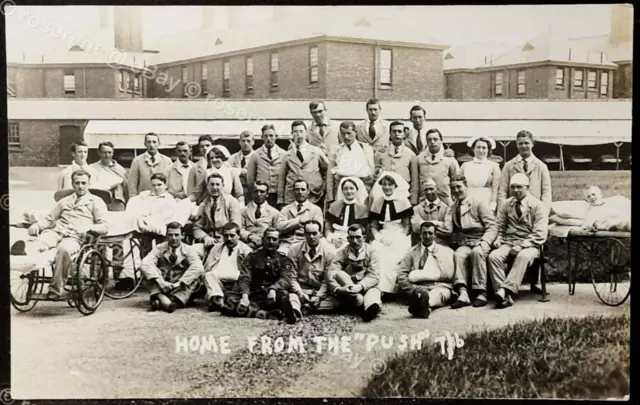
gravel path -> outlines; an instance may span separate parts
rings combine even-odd
[[[244,397],[255,396],[337,397],[358,395],[359,390],[373,373],[384,372],[386,358],[397,352],[399,336],[415,334],[429,330],[428,342],[448,331],[462,334],[485,328],[496,328],[513,322],[550,316],[584,316],[592,314],[614,315],[629,312],[629,301],[620,307],[612,308],[602,305],[589,285],[578,285],[575,297],[568,296],[565,284],[550,285],[552,301],[540,304],[533,295],[524,296],[512,308],[498,311],[490,308],[452,310],[445,308],[434,311],[428,320],[410,319],[405,306],[395,303],[385,304],[383,317],[367,324],[352,316],[316,316],[307,318],[304,323],[290,326],[276,321],[230,318],[208,313],[201,308],[188,308],[169,314],[158,312],[146,312],[147,298],[143,293],[122,301],[106,300],[94,315],[85,317],[62,303],[41,303],[31,313],[19,314],[12,310],[12,393],[15,398],[41,399],[76,398]],[[310,341],[313,336],[355,335],[393,336],[396,343],[387,351],[378,344],[370,353],[365,348],[366,339],[352,341],[353,356],[314,353],[315,346]],[[250,354],[247,348],[247,336],[253,336],[259,339],[261,335],[276,337],[300,336],[305,343],[306,353],[262,355],[258,353]],[[211,350],[199,351],[176,351],[176,337],[187,338],[194,336],[229,336],[230,354],[215,353]]]

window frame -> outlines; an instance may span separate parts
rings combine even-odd
[[[125,71],[122,69],[121,69],[117,72],[119,73],[118,82],[119,91],[122,92],[126,92],[126,88],[124,87],[125,79]]]
[[[495,72],[494,77],[494,95],[497,96],[503,96],[504,94],[504,72]],[[497,80],[499,76],[500,80]],[[498,85],[500,90],[498,91]]]
[[[9,121],[8,126],[7,139],[9,148],[20,148],[21,146],[20,127],[20,123],[10,122]],[[16,142],[15,137],[18,137]]]
[[[579,88],[584,88],[584,70],[582,69],[574,69],[574,87]],[[578,73],[580,73],[580,78],[578,78]]]
[[[184,65],[182,66],[181,67],[181,71],[182,89],[183,87],[182,96],[184,98],[188,98],[189,96],[187,93],[187,89],[188,89],[187,85],[189,82],[188,65]]]
[[[228,97],[230,94],[230,61],[228,60],[224,60],[223,63],[222,76],[223,74],[223,96]]]
[[[279,52],[270,52],[270,88],[274,89],[279,87],[278,77],[279,69]],[[274,68],[275,65],[275,70]]]
[[[64,69],[63,72],[63,91],[65,96],[75,96],[76,94],[76,88],[75,71],[71,69]],[[73,81],[73,88],[71,91],[71,87],[67,85],[67,78],[71,78]]]
[[[208,66],[206,62],[202,62],[200,71],[201,75],[201,84],[200,82],[201,95],[206,96],[209,94],[208,87]]]
[[[254,60],[253,56],[247,56],[245,59],[245,94],[253,94],[254,88],[254,79],[255,69]],[[249,74],[249,70],[251,70],[251,74]],[[251,69],[248,68],[251,67]]]
[[[381,87],[386,88],[391,88],[393,84],[393,48],[380,48],[380,55],[379,78],[379,83]],[[383,67],[383,52],[388,52],[389,56],[389,67]],[[383,82],[383,72],[387,72],[388,76],[388,82]]]
[[[608,96],[609,95],[608,91],[609,89],[610,77],[610,73],[607,71],[602,71],[600,75],[600,95],[604,96]],[[606,80],[602,79],[606,78]],[[603,91],[604,88],[604,93]]]
[[[516,84],[517,84],[516,93],[518,95],[525,95],[526,93],[526,70],[519,70],[517,71]],[[522,74],[522,84],[520,78]],[[521,91],[521,87],[522,85],[522,89]]]
[[[595,70],[587,70],[587,89],[590,90],[594,90],[598,91],[598,83],[597,79],[598,79],[597,71]],[[592,81],[589,74],[593,74],[593,79]],[[593,86],[592,87],[591,82],[593,82]]]
[[[142,93],[142,88],[141,81],[142,79],[141,74],[133,72],[132,71],[133,79],[133,92],[136,94],[141,95]]]
[[[314,85],[319,83],[319,49],[317,45],[309,46],[308,58],[309,70],[309,84]],[[315,63],[312,57],[315,50]],[[314,79],[315,76],[315,81]]]
[[[564,88],[565,84],[565,69],[560,67],[556,67],[555,83],[556,87]],[[559,77],[558,73],[561,73],[560,77]]]

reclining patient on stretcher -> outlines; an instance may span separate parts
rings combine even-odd
[[[590,186],[584,190],[585,201],[561,201],[552,203],[552,210],[550,218],[550,223],[560,225],[579,227],[583,230],[595,232],[598,231],[623,231],[630,232],[631,200],[622,196],[616,196],[604,198],[600,189],[595,186]]]

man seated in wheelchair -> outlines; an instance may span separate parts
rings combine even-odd
[[[57,248],[52,277],[47,296],[48,299],[64,299],[64,287],[72,262],[72,256],[79,251],[87,234],[102,235],[106,234],[108,230],[106,219],[107,211],[107,206],[101,198],[89,193],[90,174],[84,170],[80,169],[72,173],[71,177],[74,193],[58,201],[53,211],[41,220],[28,227],[28,235],[38,238],[27,241],[17,241],[11,248],[11,255],[32,255],[52,249]]]
[[[548,234],[548,208],[539,200],[529,193],[529,179],[525,174],[517,173],[510,179],[510,185],[512,197],[506,200],[499,209],[497,220],[498,235],[492,245],[495,249],[489,254],[488,268],[494,290],[498,298],[497,309],[513,306],[513,300],[524,277],[527,269],[539,255],[539,248],[546,242]],[[508,258],[513,258],[513,263],[506,276]]]
[[[188,303],[190,298],[201,286],[201,279],[204,271],[202,262],[197,252],[193,247],[182,242],[182,226],[176,222],[170,222],[166,227],[166,241],[157,245],[142,261],[141,270],[149,284],[151,309],[156,310],[160,309],[171,314],[175,309],[184,307]]]

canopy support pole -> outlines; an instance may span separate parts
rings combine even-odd
[[[565,171],[564,157],[563,154],[563,145],[560,144],[559,146],[559,150],[560,156],[559,155],[560,161],[560,169],[561,171]]]
[[[507,159],[507,154],[506,147],[512,142],[510,141],[499,141],[499,142],[503,147],[503,156],[504,162],[506,165]]]
[[[620,147],[622,146],[622,142],[615,142],[614,144],[616,147],[616,171],[620,170],[619,169],[620,159]]]

